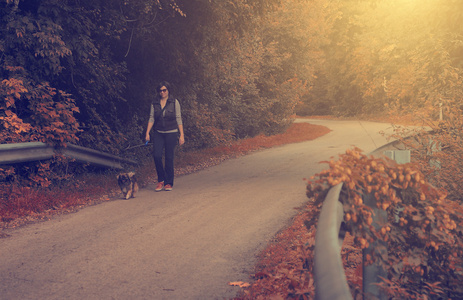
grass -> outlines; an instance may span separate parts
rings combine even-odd
[[[0,228],[11,228],[37,221],[50,219],[55,215],[74,212],[86,206],[98,204],[107,201],[116,200],[122,198],[117,184],[114,171],[109,171],[101,174],[91,173],[80,176],[51,189],[46,189],[12,186],[4,187],[9,189],[9,200],[1,199],[0,206]],[[175,170],[176,176],[186,175],[218,164],[227,159],[237,157],[258,150],[315,139],[329,132],[326,127],[305,123],[294,123],[286,132],[278,135],[270,136],[261,135],[251,138],[242,140],[223,146],[191,152],[178,151],[175,162],[176,166]],[[142,188],[155,180],[154,163],[147,153],[143,167],[135,169],[140,184]]]

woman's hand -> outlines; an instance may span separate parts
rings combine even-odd
[[[154,124],[153,122],[148,122],[147,128],[146,130],[145,141],[148,141],[146,142],[150,141],[150,132]]]
[[[183,124],[179,125],[178,124],[179,134],[179,146],[183,145],[185,142],[184,135]]]

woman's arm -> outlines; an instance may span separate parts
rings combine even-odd
[[[185,141],[184,136],[183,124],[181,116],[181,108],[179,103],[177,99],[175,102],[175,107],[177,123],[180,136],[179,137],[179,145],[183,145]]]
[[[148,122],[146,133],[145,139],[146,141],[150,141],[150,132],[154,124],[154,122]]]

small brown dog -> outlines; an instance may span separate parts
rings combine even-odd
[[[137,180],[135,174],[135,172],[130,172],[126,173],[120,173],[117,177],[118,183],[121,190],[125,199],[128,199],[132,197],[135,197],[135,193],[138,192],[139,187],[138,186]]]

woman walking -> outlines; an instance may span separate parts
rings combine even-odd
[[[154,159],[158,180],[155,191],[171,191],[174,183],[174,152],[177,144],[184,145],[184,135],[180,104],[177,100],[170,95],[170,84],[164,80],[158,85],[157,89],[158,95],[151,105],[150,114],[146,134],[146,141],[150,141],[150,132],[154,126],[153,137]],[[164,153],[165,163],[162,159]]]

